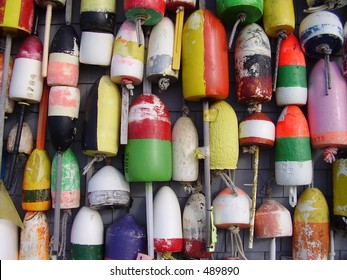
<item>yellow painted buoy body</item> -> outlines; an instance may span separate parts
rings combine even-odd
[[[209,130],[210,138],[210,162],[212,170],[236,169],[239,155],[238,124],[236,113],[232,107],[225,101],[216,101],[210,106],[209,115],[208,117],[210,122]]]
[[[309,188],[301,193],[294,211],[293,224],[294,231],[293,232],[293,260],[325,260],[328,258],[329,248],[329,212],[327,203],[324,196],[320,190],[316,188]]]

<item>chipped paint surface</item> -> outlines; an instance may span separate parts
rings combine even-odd
[[[347,159],[343,159],[339,158],[333,164],[332,172],[333,176],[333,209],[334,215],[337,215],[345,217],[347,216]]]

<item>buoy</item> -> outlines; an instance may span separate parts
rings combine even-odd
[[[255,234],[257,238],[271,238],[270,259],[275,261],[276,257],[276,243],[275,238],[279,237],[283,237],[292,236],[293,232],[292,221],[291,215],[288,209],[274,199],[267,199],[257,210],[255,216]]]
[[[198,135],[197,130],[192,120],[187,116],[181,116],[175,123],[172,130],[172,153],[173,157],[172,170],[172,179],[176,181],[182,182],[191,182],[196,181],[198,177],[199,167],[199,163],[198,159],[196,155],[196,151],[198,147]]]
[[[345,232],[347,231],[347,198],[346,194],[347,190],[346,186],[347,176],[347,162],[345,153],[343,153],[341,157],[336,159],[336,160],[333,164],[332,168],[333,182],[333,205],[332,226],[337,230],[341,230]]]
[[[106,231],[105,246],[105,260],[136,260],[138,253],[146,253],[146,240],[147,238],[145,228],[138,224],[135,218],[132,214],[125,214],[114,223],[109,226]]]
[[[78,162],[76,157],[73,151],[69,148],[63,152],[62,159],[62,175],[61,182],[60,205],[60,209],[65,209],[78,208],[80,205],[80,175]],[[51,177],[51,187],[52,203],[52,207],[55,208],[56,200],[56,186],[58,158],[57,152],[53,158],[52,162]]]
[[[183,247],[183,242],[181,214],[180,206],[176,195],[174,191],[168,186],[162,186],[158,191],[155,196],[154,201],[154,232],[153,236],[154,240],[154,246],[155,252],[163,253],[174,252],[178,252],[182,251]]]
[[[114,42],[111,65],[110,76],[113,82],[122,86],[122,100],[121,127],[120,144],[127,144],[128,136],[128,120],[130,98],[133,94],[134,86],[138,85],[143,81],[144,65],[144,45],[139,46],[137,43],[136,28],[135,24],[129,20],[125,20],[118,31]]]
[[[183,28],[182,43],[182,87],[184,99],[190,101],[198,101],[205,98],[210,98],[219,100],[226,99],[229,94],[229,79],[228,56],[226,37],[226,31],[221,21],[210,11],[201,9],[192,13],[186,21]]]
[[[161,91],[166,90],[169,86],[171,84],[177,81],[179,75],[179,71],[172,68],[173,63],[174,41],[175,30],[174,29],[174,25],[170,18],[164,16],[161,21],[152,28],[149,39],[148,47],[148,51],[146,65],[146,76],[149,81],[153,83],[157,83]]]
[[[278,106],[295,105],[301,106],[306,105],[307,99],[307,85],[306,62],[305,56],[298,40],[294,34],[290,34],[282,41],[279,53],[278,73],[278,77],[276,91],[276,102]]]
[[[33,149],[33,145],[34,141],[31,129],[28,123],[27,122],[23,122],[21,136],[18,149],[18,153],[23,154],[30,155]],[[12,127],[12,128],[9,133],[7,141],[7,151],[11,154],[14,150],[15,141],[18,128],[18,124],[17,124]]]
[[[121,101],[120,93],[117,86],[111,80],[109,76],[103,75],[95,81],[87,97],[83,130],[82,135],[82,145],[83,153],[89,156],[95,157],[102,156],[103,158],[108,157],[113,157],[117,155],[119,146],[120,111]]]
[[[206,221],[205,200],[205,196],[201,193],[195,193],[190,196],[186,202],[183,213],[182,221],[183,233],[183,249],[185,256],[192,258],[209,258],[213,253],[207,251],[206,236]]]
[[[345,149],[347,146],[347,110],[343,105],[347,100],[346,94],[347,88],[346,81],[342,74],[340,66],[334,61],[329,62],[329,67],[331,74],[331,89],[329,89],[327,94],[325,90],[325,63],[323,59],[320,59],[312,68],[309,79],[308,98],[307,106],[309,127],[310,129],[311,144],[314,149],[324,149],[324,160],[329,163],[333,162],[338,149]]]
[[[5,107],[5,113],[9,113],[7,114],[13,113],[15,104],[14,100],[11,100],[8,95],[9,95],[9,90],[10,82],[12,74],[13,68],[13,61],[12,57],[10,57],[8,69],[8,75],[6,81],[7,81],[6,88],[4,89],[6,94]],[[0,53],[0,90],[2,91],[2,78],[4,67],[4,53]]]
[[[89,31],[109,33],[113,34],[115,28],[116,22],[116,0],[105,0],[101,1],[87,0],[81,0],[80,13],[80,29],[83,31]]]
[[[24,227],[21,231],[20,237],[20,241],[19,260],[49,260],[49,227],[46,215],[44,212],[34,212],[28,211],[25,215],[23,223]]]
[[[71,232],[71,254],[73,260],[102,260],[104,257],[104,228],[102,219],[98,211],[89,208],[84,205],[78,212],[73,222]]]
[[[54,37],[52,41],[50,50],[47,74],[47,84],[50,86],[68,86],[77,87],[78,83],[79,75],[79,46],[80,44],[79,37],[76,31],[73,26],[69,24],[65,24],[59,28]]]
[[[89,204],[91,208],[98,208],[106,206],[127,207],[130,202],[130,190],[129,183],[125,181],[124,175],[122,173],[112,166],[104,166],[94,174],[88,182],[88,198]]]
[[[334,10],[339,9],[347,5],[347,1],[345,0],[306,0],[306,1],[308,8],[309,9],[305,9],[304,12],[312,13],[324,10]]]
[[[230,51],[237,28],[241,24],[245,24],[243,25],[254,23],[258,21],[263,15],[263,1],[255,0],[248,0],[244,1],[236,0],[217,0],[216,5],[218,17],[225,23],[230,24],[234,24],[230,37],[228,46]]]
[[[345,23],[343,32],[344,34],[344,41],[342,63],[343,70],[343,74],[346,79],[347,75],[347,24]]]
[[[289,105],[283,109],[277,121],[276,128],[275,161],[275,176],[277,184],[290,187],[289,202],[292,207],[296,206],[297,199],[296,190],[296,186],[301,185],[308,185],[312,183],[313,175],[312,154],[311,156],[310,134],[308,124],[306,119],[300,108],[295,105]]]
[[[295,207],[293,221],[293,239],[292,243],[293,257],[294,260],[327,260],[329,251],[329,212],[327,203],[323,194],[318,188],[308,188],[302,192],[299,198],[297,206]]]
[[[236,93],[238,102],[245,103],[249,105],[263,103],[270,101],[272,96],[272,86],[271,53],[270,43],[268,38],[261,26],[256,23],[252,23],[242,28],[236,40],[235,47],[235,53],[234,58],[235,62],[236,84]]]
[[[171,180],[172,174],[172,150],[171,119],[167,107],[155,94],[142,94],[135,99],[131,105],[129,112],[129,128],[128,143],[125,147],[125,154],[124,165],[126,182],[140,182],[167,181]]]

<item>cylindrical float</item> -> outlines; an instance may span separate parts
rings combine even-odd
[[[154,227],[153,232],[154,244],[154,248],[155,252],[159,252],[163,253],[170,252],[178,252],[182,250],[183,246],[182,226],[181,217],[181,212],[179,203],[176,195],[174,191],[168,186],[162,186],[158,191],[155,196],[154,200],[153,219]]]
[[[78,212],[73,222],[71,232],[71,243],[72,245],[71,249],[72,259],[77,260],[102,260],[104,256],[104,228],[102,219],[98,211],[89,208],[84,205]]]
[[[327,260],[329,251],[329,212],[327,203],[325,198],[321,191],[317,188],[308,188],[302,192],[298,200],[298,204],[295,208],[293,220],[293,239],[292,243],[293,257],[294,260]]]
[[[106,231],[105,244],[105,260],[136,260],[138,253],[146,253],[146,242],[147,238],[145,228],[138,224],[135,218],[132,214],[126,214],[108,227]]]
[[[88,198],[89,204],[91,208],[99,208],[107,206],[125,207],[129,205],[130,201],[130,190],[129,183],[125,181],[124,176],[122,173],[112,166],[104,166],[93,175],[88,182]]]
[[[235,54],[234,58],[235,62],[236,82],[236,93],[238,102],[245,103],[249,105],[253,104],[264,103],[270,101],[272,96],[271,50],[269,40],[261,26],[256,23],[252,23],[242,28],[236,40],[235,49]]]
[[[133,101],[129,111],[129,122],[128,143],[125,148],[125,177],[128,182],[141,182],[164,181],[171,180],[172,174],[172,151],[171,122],[169,113],[167,107],[156,95],[150,94],[142,94]]]
[[[12,74],[13,68],[13,60],[11,56],[10,55],[10,59],[8,69],[7,83],[5,91],[6,91],[5,109],[5,113],[13,113],[15,104],[15,102],[9,98],[9,92],[10,82]],[[0,89],[2,89],[2,78],[4,67],[4,53],[0,53]]]
[[[198,101],[204,98],[210,98],[219,100],[226,99],[229,94],[229,79],[228,54],[225,29],[222,23],[211,11],[201,9],[192,13],[188,18],[183,27],[182,44],[182,85],[183,95],[186,100],[193,101]]]

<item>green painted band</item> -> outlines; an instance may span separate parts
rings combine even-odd
[[[71,252],[72,254],[72,259],[77,260],[103,260],[103,244],[97,245],[88,245],[72,244]]]
[[[277,87],[302,87],[307,88],[307,82],[306,67],[294,65],[289,65],[291,66],[280,66],[278,69],[278,74]]]
[[[22,194],[23,200],[23,202],[42,202],[51,200],[51,190],[49,187],[48,189],[34,190],[23,190]]]
[[[310,137],[294,137],[290,138],[284,138],[276,139],[275,150],[275,162],[282,161],[294,161],[301,162],[305,161],[312,160],[310,141]]]

